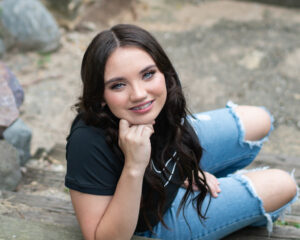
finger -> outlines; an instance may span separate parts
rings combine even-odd
[[[217,193],[221,192],[221,190],[219,186],[219,183],[214,182],[213,185],[214,189]]]
[[[142,135],[144,127],[143,125],[138,125],[135,127],[135,131],[134,131],[137,137],[143,136]]]
[[[213,186],[209,186],[209,188],[210,192],[213,197],[217,197],[218,195],[218,193],[217,193],[215,188]]]
[[[213,184],[214,188],[217,193],[219,193],[221,190],[219,184],[220,186],[220,183],[216,177],[212,175],[211,174],[212,178],[211,181],[213,182],[210,184]]]
[[[129,128],[128,128],[126,137],[130,139],[134,139],[137,140],[136,136],[137,137],[138,126],[140,125],[131,125],[133,126],[129,126]]]
[[[217,197],[219,192],[220,192],[218,186],[214,181],[210,180],[209,179],[208,184],[210,192],[213,197]]]
[[[121,119],[119,123],[119,134],[120,136],[124,136],[124,134],[128,131],[129,127],[129,122],[127,120],[123,119]]]
[[[144,125],[143,132],[143,134],[149,134],[150,137],[154,132],[154,130],[153,125],[147,124],[149,125]]]

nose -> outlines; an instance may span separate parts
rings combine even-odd
[[[147,98],[147,91],[143,85],[142,83],[134,83],[136,84],[132,85],[132,89],[130,95],[130,99],[132,102],[136,102],[141,101]]]

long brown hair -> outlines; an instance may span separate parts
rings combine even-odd
[[[83,93],[78,102],[75,106],[78,112],[82,114],[82,118],[87,124],[99,127],[105,130],[106,141],[121,162],[124,162],[124,156],[118,145],[118,126],[119,120],[112,114],[107,105],[102,106],[104,91],[104,75],[105,65],[108,58],[117,47],[134,46],[145,51],[152,57],[158,68],[165,76],[167,92],[167,97],[165,105],[157,118],[154,126],[155,132],[151,137],[151,144],[152,148],[151,157],[157,167],[163,169],[166,161],[176,151],[177,168],[180,173],[180,180],[175,183],[181,185],[186,178],[189,184],[180,205],[180,210],[185,205],[188,197],[193,192],[192,183],[196,184],[200,191],[193,199],[196,203],[198,215],[202,218],[205,218],[205,211],[202,215],[201,208],[204,199],[209,189],[205,178],[199,178],[198,171],[203,173],[199,166],[199,162],[202,155],[202,149],[198,139],[192,127],[186,119],[188,111],[186,107],[186,103],[178,76],[168,57],[162,48],[152,35],[143,29],[134,25],[120,24],[98,34],[92,41],[85,52],[82,63],[81,74],[83,85]],[[149,165],[145,171],[144,180],[144,184],[147,184],[149,190],[143,196],[141,201],[140,216],[144,216],[144,220],[148,225],[149,229],[152,230],[146,215],[144,211],[152,210],[163,224],[167,227],[163,220],[163,214],[166,196],[165,189],[160,178],[154,174]],[[158,200],[157,205],[153,205],[153,201],[151,198],[154,194],[158,195]]]

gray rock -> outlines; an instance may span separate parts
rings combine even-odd
[[[15,39],[14,38],[8,30],[3,26],[1,14],[0,15],[0,39],[1,51],[0,49],[1,54],[0,56],[4,55],[6,51],[13,47],[15,43]],[[2,14],[2,4],[0,0],[0,10]]]
[[[58,48],[59,45],[60,35],[58,26],[55,20],[45,7],[37,0],[3,0],[1,4],[2,13],[1,16],[1,20],[3,28],[14,38],[14,44],[22,50],[35,50],[39,51],[44,52],[52,51]]]
[[[20,169],[18,151],[14,147],[4,140],[0,140],[0,189],[3,190],[11,190],[9,191],[15,190],[17,186],[21,179],[22,175]]]
[[[28,126],[20,119],[17,119],[14,123],[3,132],[4,139],[9,143],[13,145],[18,151],[19,155],[19,162],[22,166],[27,162],[30,157],[30,145],[31,141],[32,133]]]
[[[0,57],[3,56],[6,50],[5,45],[2,39],[0,37]]]

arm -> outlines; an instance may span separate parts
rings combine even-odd
[[[73,205],[83,234],[86,240],[103,239],[107,240],[112,239],[130,239],[132,236],[136,227],[139,212],[144,172],[149,161],[151,150],[150,137],[153,132],[152,125],[147,125],[129,126],[128,121],[122,120],[120,121],[119,144],[125,156],[125,164],[113,196],[100,196],[85,194],[72,190],[70,191]]]

